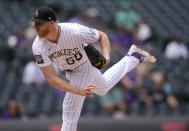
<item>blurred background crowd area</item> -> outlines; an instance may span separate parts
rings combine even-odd
[[[189,33],[189,1],[185,0],[130,0],[126,1],[116,0],[34,0],[30,1],[26,0],[0,0],[0,7],[0,75],[0,118],[4,119],[13,118],[18,118],[23,119],[32,117],[47,118],[45,117],[61,116],[62,110],[62,103],[65,93],[52,87],[46,83],[41,73],[35,64],[31,49],[32,43],[35,38],[36,34],[30,21],[36,8],[42,5],[48,5],[54,9],[58,16],[59,22],[68,22],[79,23],[103,31],[108,34],[111,44],[111,62],[102,72],[106,70],[122,58],[127,52],[133,43],[152,53],[157,59],[156,64],[141,64],[135,69],[124,77],[108,94],[102,97],[86,98],[81,116],[90,117],[111,117],[119,119],[129,116],[147,116],[151,117],[160,116],[184,116],[189,115],[189,63],[188,59]],[[66,80],[64,73],[60,70],[55,66],[60,77]],[[98,49],[98,44],[95,44]]]

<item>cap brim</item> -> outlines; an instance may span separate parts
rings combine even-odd
[[[45,22],[46,20],[39,19],[33,18],[32,17],[31,21],[36,22]]]

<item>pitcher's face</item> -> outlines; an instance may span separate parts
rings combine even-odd
[[[50,31],[50,22],[46,21],[48,22],[35,22],[34,27],[39,37],[42,38],[46,37],[49,33]]]

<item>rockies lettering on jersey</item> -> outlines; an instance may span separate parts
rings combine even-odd
[[[77,48],[72,48],[74,49],[62,49],[58,51],[53,53],[53,54],[50,55],[50,58],[55,58],[59,57],[63,55],[70,56],[78,53],[79,52],[81,51]]]
[[[58,24],[61,28],[61,33],[57,44],[53,43],[49,41],[45,38],[40,38],[37,36],[33,43],[32,48],[36,60],[36,64],[40,67],[48,66],[48,65],[52,64],[52,60],[53,60],[57,63],[61,70],[65,70],[69,69],[72,70],[85,62],[88,58],[83,48],[84,43],[92,43],[96,42],[99,38],[98,30],[90,28],[74,23],[60,23]]]

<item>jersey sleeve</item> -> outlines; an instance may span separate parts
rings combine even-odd
[[[36,44],[33,44],[32,48],[34,56],[36,63],[37,66],[40,67],[44,67],[49,65],[52,64],[52,63],[49,57],[48,56],[48,52],[47,48],[46,48],[43,46],[37,46],[35,45],[39,43],[34,43]]]
[[[91,43],[95,43],[99,38],[99,34],[97,30],[92,28],[91,28],[81,25],[77,24],[79,25],[79,34],[81,38],[84,42]]]

